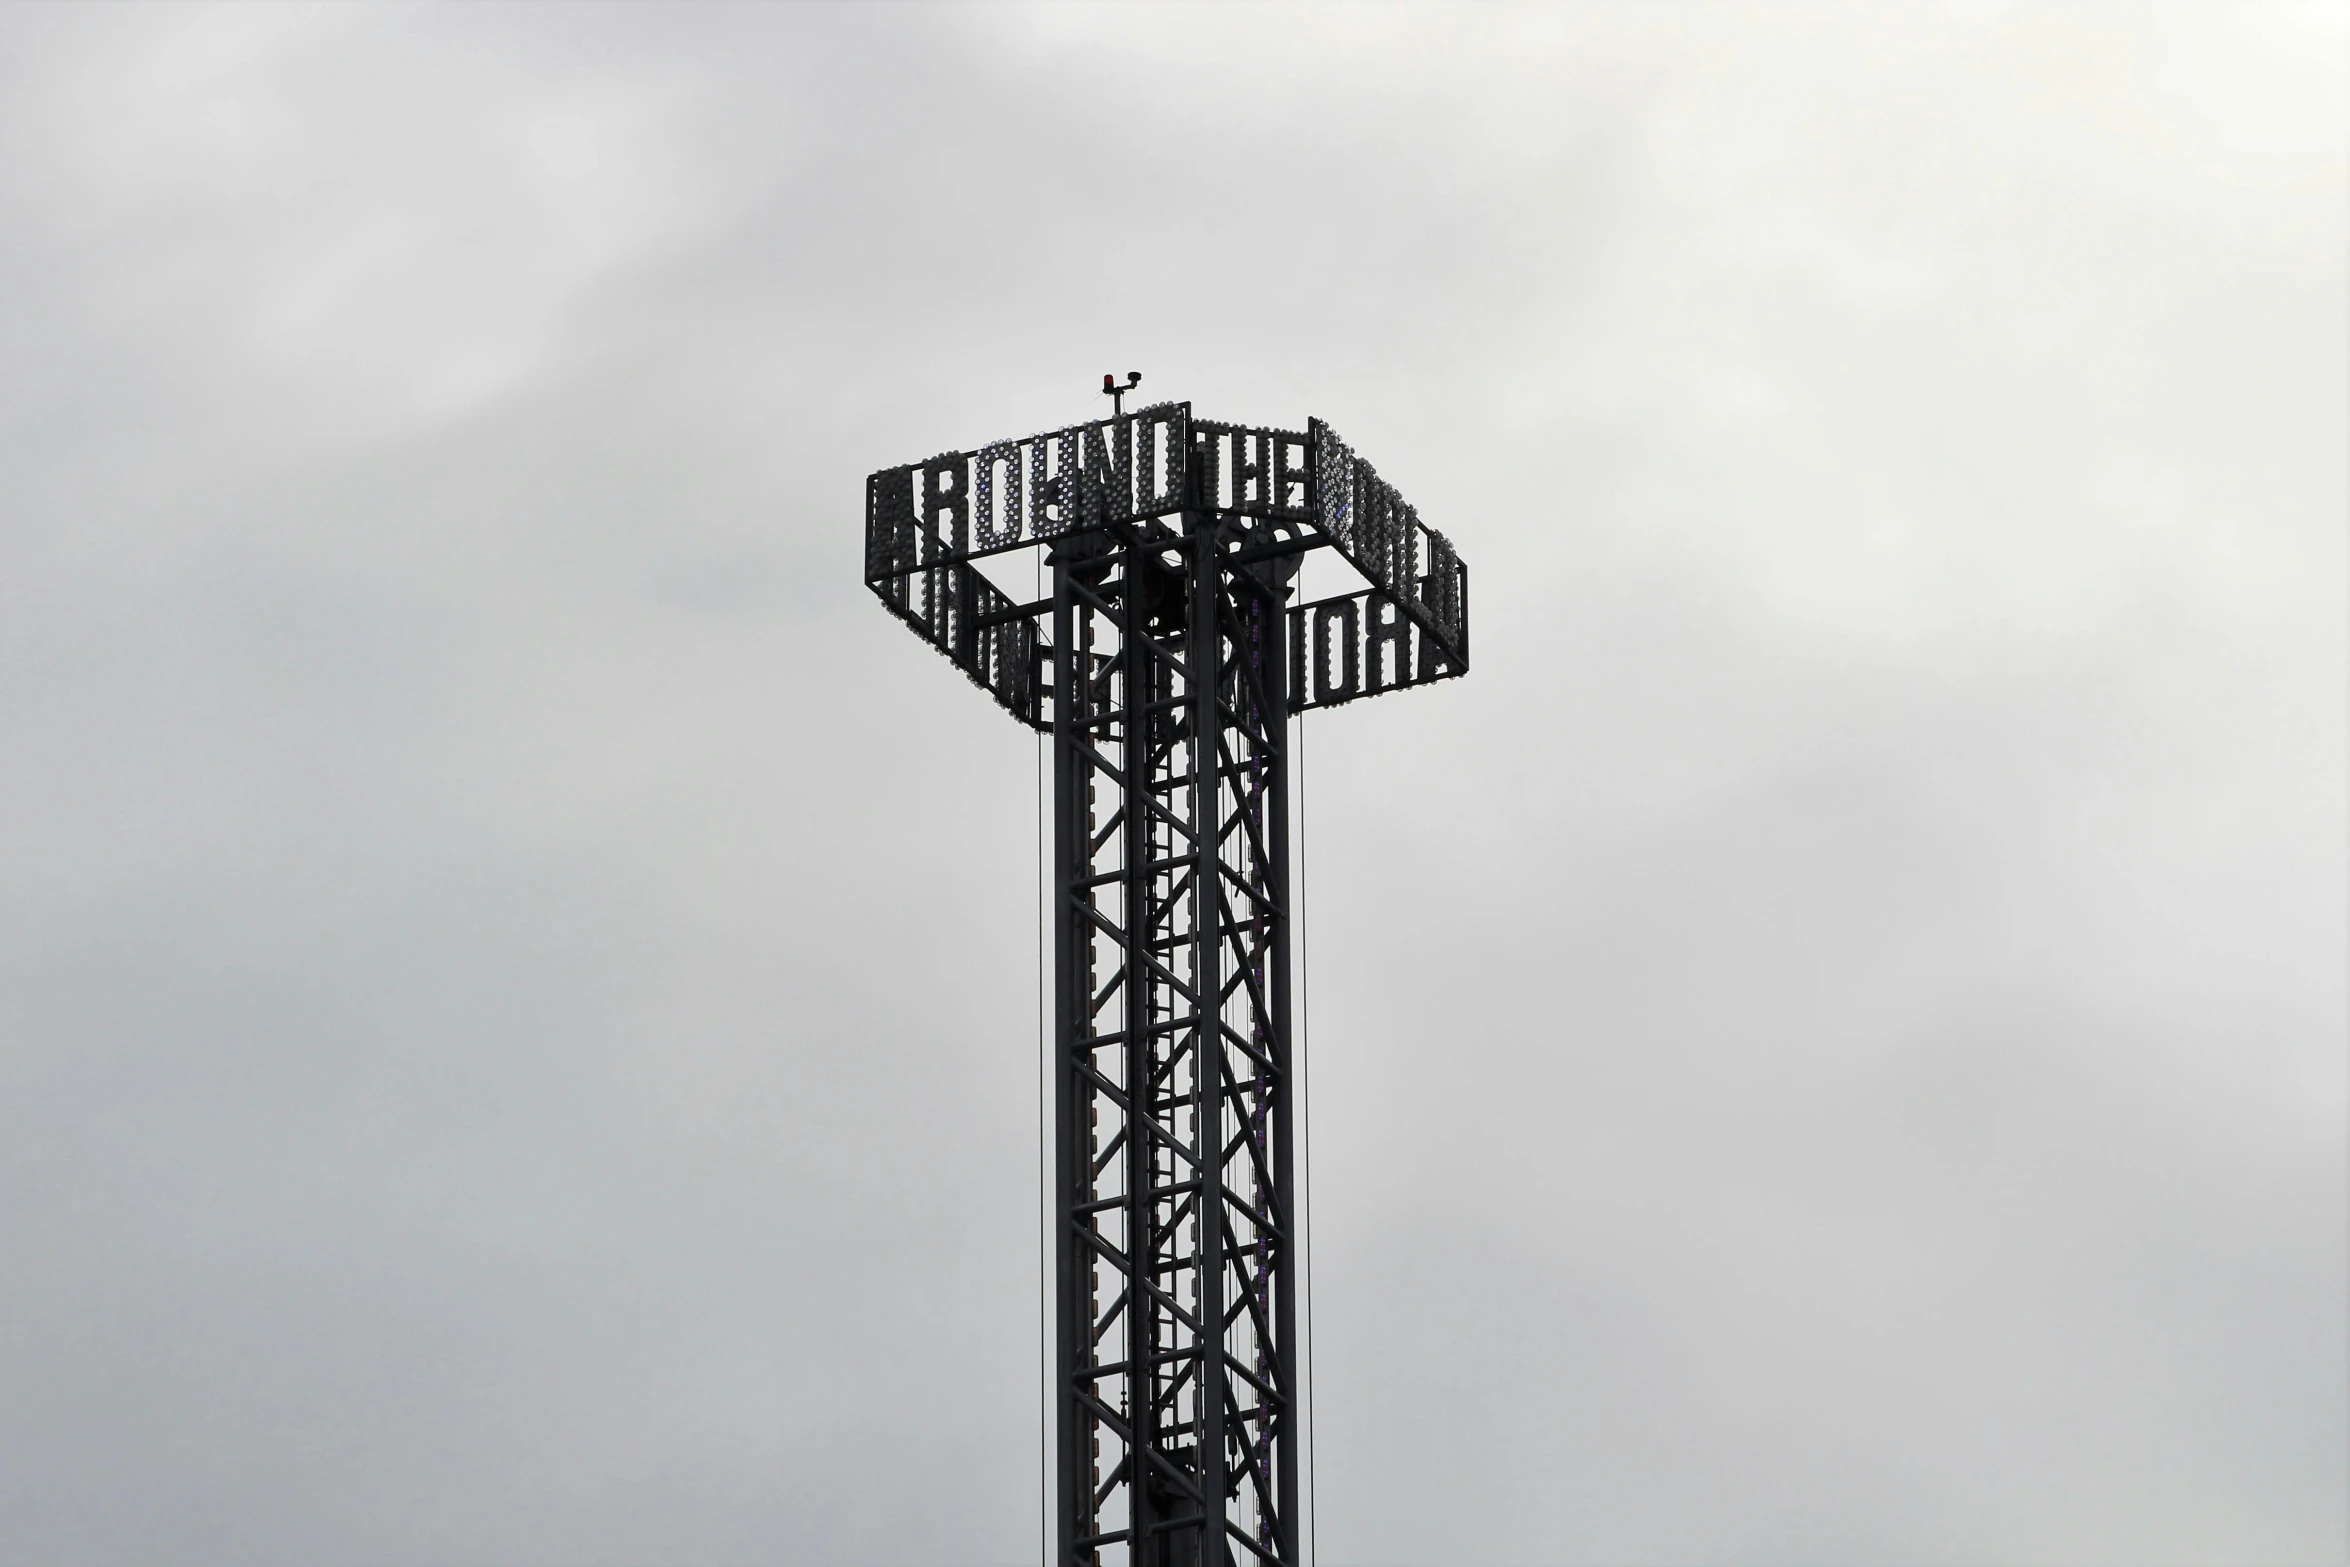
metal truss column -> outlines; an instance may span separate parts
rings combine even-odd
[[[1053,1559],[1064,1567],[1197,1567],[1296,1562],[1287,1001],[1285,619],[1276,566],[1226,564],[1227,524],[1199,513],[1180,532],[1133,533],[1109,549],[1063,551],[1054,562],[1056,1108],[1059,1535]]]

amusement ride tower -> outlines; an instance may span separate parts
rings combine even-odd
[[[1122,412],[1137,375],[1104,383],[1112,418],[888,468],[867,480],[865,580],[884,604],[1016,718],[1052,739],[1053,1062],[1055,1567],[1199,1567],[1298,1563],[1300,1482],[1289,820],[1291,716],[1465,673],[1469,657],[1467,571],[1452,546],[1319,419],[1301,431],[1211,422],[1178,401]],[[1325,548],[1352,569],[1358,589],[1292,603],[1303,557]],[[1020,603],[977,563],[1039,550],[1046,595]]]

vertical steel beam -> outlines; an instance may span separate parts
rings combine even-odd
[[[1222,1562],[1224,1521],[1229,1495],[1223,1338],[1225,1264],[1223,1171],[1226,1082],[1220,980],[1228,903],[1222,883],[1222,765],[1226,732],[1224,696],[1222,530],[1208,514],[1187,514],[1185,580],[1191,735],[1191,800],[1195,834],[1191,870],[1194,903],[1191,1028],[1198,1268],[1193,1305],[1200,1325],[1195,1390],[1197,1464],[1203,1506],[1193,1561]]]
[[[1053,561],[1053,745],[1052,860],[1054,967],[1053,1082],[1054,1274],[1055,1278],[1053,1422],[1057,1496],[1052,1528],[1055,1563],[1074,1562],[1068,1543],[1078,1538],[1091,1514],[1093,1485],[1087,1447],[1091,1423],[1074,1404],[1090,1321],[1080,1283],[1076,1232],[1069,1205],[1087,1183],[1080,1178],[1089,1161],[1084,1124],[1091,1096],[1081,1090],[1076,1069],[1076,1041],[1084,1020],[1078,943],[1090,935],[1080,924],[1073,888],[1090,859],[1081,842],[1088,835],[1085,765],[1074,749],[1073,717],[1079,709],[1083,656],[1075,639],[1079,619],[1073,601],[1071,563],[1058,554]]]
[[[1123,855],[1124,1082],[1127,1102],[1125,1216],[1126,1376],[1123,1383],[1132,1436],[1128,1449],[1127,1525],[1136,1552],[1147,1562],[1157,1522],[1154,1397],[1161,1312],[1153,1298],[1158,1276],[1151,1194],[1162,1156],[1153,1107],[1153,1033],[1160,989],[1151,975],[1150,949],[1154,928],[1152,852],[1156,837],[1153,788],[1158,672],[1150,653],[1144,585],[1145,555],[1138,539],[1128,539],[1119,566],[1120,697],[1124,710],[1120,732],[1124,844]]]
[[[1297,1356],[1298,1275],[1296,1246],[1300,1220],[1295,1202],[1294,1128],[1296,1124],[1291,1017],[1291,905],[1289,866],[1289,657],[1285,644],[1289,621],[1276,585],[1261,593],[1261,669],[1269,747],[1265,788],[1265,877],[1270,906],[1269,1015],[1266,1044],[1280,1086],[1272,1104],[1272,1176],[1282,1233],[1281,1263],[1274,1275],[1274,1324],[1278,1381],[1289,1401],[1281,1417],[1276,1488],[1278,1515],[1286,1532],[1283,1561],[1298,1561],[1301,1394]],[[1268,561],[1262,570],[1278,585],[1279,561]]]

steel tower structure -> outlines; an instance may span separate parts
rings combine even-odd
[[[1468,668],[1467,571],[1452,547],[1322,421],[1299,431],[1208,422],[1179,402],[1123,412],[1121,388],[1104,379],[1121,408],[1112,418],[881,470],[867,480],[865,580],[884,604],[1019,720],[1053,739],[1055,1407],[1055,1567],[1202,1567],[1300,1561],[1288,804],[1291,715],[1461,674]],[[1360,590],[1293,604],[1303,555],[1326,547],[1360,575]],[[1021,603],[978,563],[1041,549],[1050,594]]]

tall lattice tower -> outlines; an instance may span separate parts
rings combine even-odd
[[[866,581],[884,604],[1019,719],[1053,740],[1054,1515],[1049,1560],[1059,1567],[1168,1567],[1299,1562],[1299,1409],[1291,998],[1288,774],[1292,715],[1467,671],[1467,570],[1449,543],[1319,419],[1300,431],[1208,422],[1179,402],[1122,412],[1123,390],[1104,380],[1121,409],[1108,419],[886,469],[867,480]],[[1361,578],[1359,591],[1291,603],[1305,553],[1328,548]],[[1041,550],[1049,595],[1020,603],[976,563]]]

